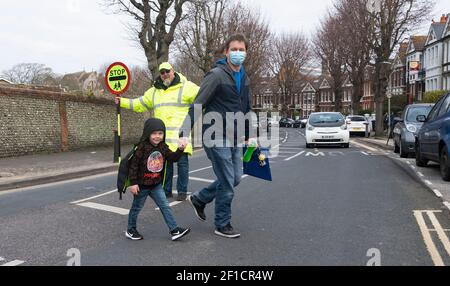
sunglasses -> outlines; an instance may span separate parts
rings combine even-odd
[[[172,71],[170,70],[166,70],[164,69],[160,71],[161,76],[162,75],[168,74]]]

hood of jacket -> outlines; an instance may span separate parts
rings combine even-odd
[[[150,118],[145,122],[144,127],[143,134],[142,134],[140,142],[146,142],[150,143],[149,139],[151,134],[155,131],[163,131],[164,135],[163,142],[165,142],[166,138],[166,128],[164,123],[162,120],[155,118]]]

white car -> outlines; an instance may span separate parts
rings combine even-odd
[[[360,135],[365,136],[366,132],[366,126],[368,129],[369,135],[371,130],[370,125],[366,118],[363,116],[356,115],[352,115],[347,117],[346,121],[348,126],[349,132],[352,134],[356,134]]]
[[[306,130],[306,148],[311,148],[317,145],[340,145],[346,148],[349,148],[349,142],[350,134],[344,117],[341,113],[335,112],[320,112],[316,113],[312,113],[309,118],[307,123]]]

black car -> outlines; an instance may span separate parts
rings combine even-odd
[[[298,119],[294,121],[293,128],[300,128],[302,125],[302,120],[300,119]]]
[[[282,118],[279,123],[279,126],[282,127],[293,127],[293,126],[295,122],[293,119],[289,118]]]
[[[395,153],[400,153],[400,158],[407,158],[410,154],[414,156],[415,150],[415,138],[423,124],[422,122],[418,122],[416,118],[420,115],[427,117],[434,104],[429,104],[414,104],[406,106],[400,118],[395,118],[396,123],[393,130],[394,150]]]
[[[416,146],[416,164],[420,167],[426,167],[429,161],[433,161],[440,164],[440,170],[442,178],[446,181],[450,181],[450,111],[450,92],[441,98],[435,105],[427,117],[420,115],[417,117],[417,121],[424,123],[417,135]]]

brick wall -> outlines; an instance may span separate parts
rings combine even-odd
[[[58,152],[96,146],[113,145],[113,129],[117,128],[117,122],[116,109],[112,97],[107,99],[90,98],[57,92],[13,86],[0,86],[0,158],[45,152]],[[131,143],[138,140],[142,132],[143,123],[149,114],[139,114],[128,111],[122,110],[121,122],[122,128],[122,143]]]

